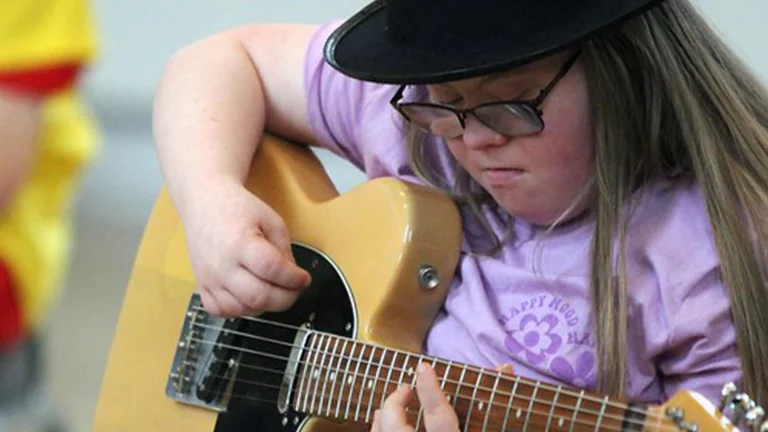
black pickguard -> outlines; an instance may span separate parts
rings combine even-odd
[[[261,432],[296,431],[306,416],[290,410],[284,415],[278,412],[276,403],[283,375],[272,371],[286,371],[288,357],[297,332],[292,328],[309,322],[314,330],[350,337],[354,335],[356,326],[353,300],[336,269],[324,256],[306,247],[294,245],[293,252],[298,265],[310,272],[312,276],[312,284],[299,298],[295,305],[287,312],[263,314],[258,318],[292,326],[288,328],[254,322],[242,322],[247,333],[274,340],[284,341],[285,345],[242,337],[240,343],[244,349],[261,354],[245,353],[241,359],[232,398],[227,411],[218,416],[215,432]]]

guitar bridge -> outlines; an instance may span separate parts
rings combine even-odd
[[[199,295],[193,294],[188,305],[184,322],[166,387],[166,395],[178,402],[198,406],[220,412],[225,412],[231,398],[240,357],[239,340],[238,334],[242,323],[240,319],[227,319],[210,316],[203,308]]]

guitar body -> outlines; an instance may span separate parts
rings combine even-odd
[[[260,339],[242,336],[237,344],[238,362],[252,366],[238,368],[225,413],[179,402],[168,396],[166,386],[174,364],[179,363],[179,335],[197,319],[207,319],[199,304],[189,304],[196,285],[190,267],[182,225],[165,191],[160,193],[145,232],[126,293],[105,374],[94,421],[94,431],[154,431],[223,432],[297,430],[317,432],[327,430],[358,429],[362,426],[346,426],[291,411],[278,411],[274,402],[279,395],[280,377],[264,372],[285,366],[301,326],[365,342],[419,353],[426,333],[443,300],[455,270],[460,242],[460,218],[452,202],[434,191],[392,179],[377,179],[340,197],[310,149],[266,137],[258,149],[247,184],[250,191],[273,207],[284,219],[292,236],[297,263],[312,274],[313,282],[290,310],[277,314],[265,314],[261,318],[286,325],[282,327],[268,326],[255,322],[246,322],[237,330],[284,342],[284,347],[267,347]],[[256,356],[253,352],[271,352],[273,357]],[[272,386],[254,386],[247,383],[268,383],[275,380]]]

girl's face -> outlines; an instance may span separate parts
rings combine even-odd
[[[465,170],[510,214],[537,225],[550,225],[575,203],[592,173],[593,165],[593,142],[588,91],[582,62],[577,61],[555,86],[540,106],[545,126],[539,134],[517,137],[507,137],[487,127],[471,115],[467,117],[463,135],[446,141],[450,151]],[[462,108],[472,107],[485,102],[536,98],[541,90],[552,80],[568,58],[568,54],[554,56],[501,74],[427,86],[431,102]],[[567,217],[572,218],[584,212],[588,204],[588,198],[582,198]]]

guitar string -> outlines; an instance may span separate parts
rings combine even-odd
[[[232,393],[231,396],[233,398],[260,402],[277,407],[277,401],[273,399],[269,399],[251,396],[244,393]],[[281,386],[255,381],[242,379],[236,379],[233,381],[259,388],[264,388],[279,391]],[[407,407],[406,415],[411,416],[417,416],[421,409],[418,404],[418,400],[412,400]],[[332,393],[327,400],[327,406],[331,406],[335,402],[353,400],[355,393],[354,390],[349,394],[349,399],[344,399],[341,392],[338,399]],[[306,415],[310,415],[320,417],[329,417],[322,414],[322,406],[318,404],[318,414],[313,414],[311,406],[309,411],[298,411],[298,409],[293,409],[298,413]],[[582,420],[576,417],[572,423],[578,425],[590,427],[596,426],[598,423]],[[625,428],[615,428],[602,425],[600,430],[612,432],[622,432]],[[509,430],[506,426],[494,420],[485,427],[491,426],[492,430],[503,430],[493,428],[497,427],[505,426],[504,431]],[[541,411],[534,408],[529,411],[533,414],[550,417],[550,411]],[[651,430],[659,432],[676,431],[676,429],[663,427],[660,424],[658,428]],[[506,408],[511,411],[507,405],[494,403],[488,405],[486,411],[491,409],[491,407],[499,407]],[[644,426],[644,423],[639,422],[631,423],[631,425]],[[227,379],[227,376],[215,375],[211,375],[217,378]],[[367,405],[358,407],[357,411],[369,408]],[[410,411],[411,405],[415,402],[416,404],[414,411]],[[368,424],[369,415],[362,416]],[[462,398],[470,402],[471,407],[473,404],[470,398]],[[358,394],[363,393],[365,389],[361,388]],[[623,419],[613,419],[616,421],[623,421]],[[515,428],[514,423],[508,427]],[[514,417],[519,420],[519,414]],[[378,391],[374,396],[379,396]],[[521,411],[518,407],[514,410]],[[342,416],[334,417],[340,419]],[[475,423],[482,421],[475,420]],[[275,373],[280,371],[271,371]],[[264,370],[263,367],[258,369]]]
[[[197,338],[193,338],[190,340],[215,346],[220,346],[235,351],[262,356],[288,362],[290,362],[289,358],[274,354],[266,353]],[[574,410],[575,407],[566,404],[550,402],[536,399],[532,405],[538,404],[540,405],[545,404],[551,407],[558,407],[567,410]],[[646,418],[654,420],[659,420],[659,416],[651,415],[644,411],[634,409],[626,408],[622,406],[621,409],[630,412],[641,414]],[[304,349],[308,352],[322,353],[330,355],[329,363],[332,363],[333,359],[336,355],[320,349],[314,349],[312,347]],[[315,365],[315,369],[332,371],[342,373],[341,369],[335,368],[331,366]],[[617,421],[624,421],[625,417],[616,416],[610,413],[604,414],[600,417]],[[267,338],[259,337],[257,339],[272,343],[277,343],[286,346],[294,346],[289,343],[281,341],[277,341]],[[403,369],[395,367],[386,367],[395,372],[400,372],[401,377],[408,375],[410,376],[412,372],[407,372]],[[365,373],[349,373],[348,370],[344,377],[351,377],[356,381],[359,376],[367,377]],[[600,416],[600,412],[583,408],[578,410],[580,412],[597,416]],[[389,385],[389,381],[383,378],[370,378],[366,381],[370,381],[378,383],[383,382]],[[468,386],[460,381],[446,380],[445,382],[457,385],[457,390],[462,386]],[[502,391],[497,391],[496,394],[514,399],[516,395]],[[459,394],[454,397],[474,402],[474,398]],[[517,395],[518,400],[530,402],[531,398],[523,395]],[[312,362],[300,360],[295,363],[309,365],[311,366]],[[604,400],[593,399],[593,402],[607,405]],[[357,363],[364,364],[373,365],[373,362],[364,360]],[[284,371],[278,370],[271,370],[272,373],[279,374],[284,374]],[[628,422],[640,424],[643,423],[630,419],[626,419]],[[490,392],[490,388],[479,386],[478,389],[482,389]],[[506,405],[493,402],[493,406],[504,406]],[[239,333],[245,335],[249,335],[246,333],[238,332],[227,330],[233,333]],[[486,371],[480,373],[489,376],[493,376]],[[510,378],[522,381],[519,377],[508,377]],[[243,363],[242,366],[250,367],[254,367]],[[582,397],[582,401],[587,400],[587,397]],[[408,356],[416,357],[413,353]],[[493,371],[497,375],[502,373]],[[539,388],[544,388],[540,384]],[[305,373],[304,376],[310,376]]]
[[[305,329],[300,327],[254,317],[242,317],[239,319],[265,324],[297,331],[304,331],[319,335],[326,335],[360,345],[364,345],[402,354],[413,357],[429,357],[371,343],[360,341],[350,338],[334,334]],[[606,406],[619,409],[638,414],[645,414],[645,410],[638,410],[628,405],[616,403],[610,401],[606,402],[604,398],[595,397],[587,394],[582,395],[579,393],[567,388],[558,388],[540,381],[537,388],[560,393],[559,394],[568,396],[579,397],[583,400],[606,405]],[[225,331],[255,340],[260,340],[293,348],[306,349],[303,347],[292,343],[263,337],[243,332],[238,332],[226,329]],[[467,365],[467,371],[480,374],[488,374],[487,369]],[[517,380],[527,385],[532,386],[537,385],[536,381],[530,380],[517,376],[512,376]],[[217,330],[222,330],[217,327],[199,323],[195,323],[195,325],[206,328]],[[445,360],[436,359],[436,363],[445,366],[448,364]],[[492,389],[485,387],[479,387],[480,390],[491,391]],[[455,381],[446,380],[448,383],[460,384]],[[204,310],[196,307],[196,310],[202,311]],[[400,369],[392,368],[396,371],[400,371]],[[232,349],[240,349],[233,346]],[[287,360],[285,357],[280,360]],[[371,364],[370,360],[366,363]]]

